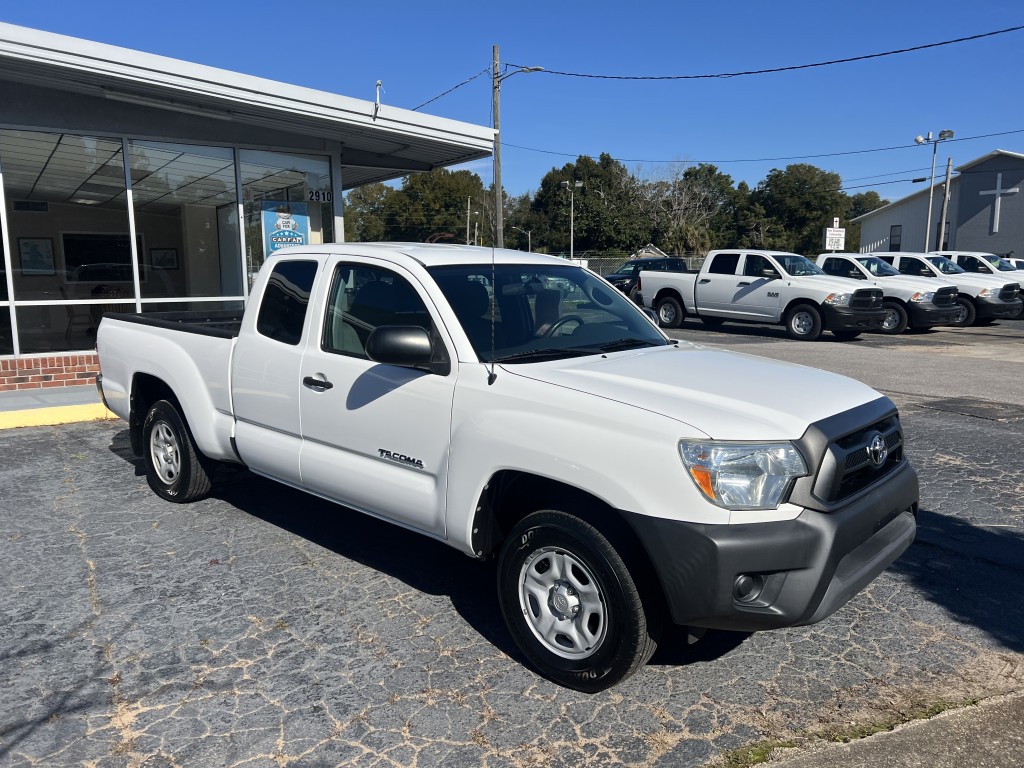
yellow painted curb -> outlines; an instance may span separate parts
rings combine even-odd
[[[37,426],[46,426],[118,418],[115,414],[108,410],[100,403],[90,404],[40,408],[6,412],[0,412],[0,429]]]

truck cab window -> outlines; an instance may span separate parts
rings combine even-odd
[[[318,266],[316,261],[286,261],[276,264],[268,281],[257,319],[257,331],[266,337],[291,345],[297,345],[301,337],[310,294]]]
[[[736,272],[739,260],[739,253],[721,253],[714,256],[711,264],[708,270],[709,273],[734,275]]]
[[[351,264],[339,264],[335,271],[328,299],[321,348],[325,351],[366,359],[365,344],[371,332],[377,327],[387,325],[419,326],[432,333],[433,325],[426,306],[411,284],[403,277],[389,270],[376,267]]]

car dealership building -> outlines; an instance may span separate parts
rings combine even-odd
[[[494,146],[492,129],[122,48],[0,23],[0,267],[0,390],[70,385],[92,377],[96,326],[105,311],[236,309],[244,304],[253,275],[268,255],[286,244],[344,242],[343,190],[489,156]]]

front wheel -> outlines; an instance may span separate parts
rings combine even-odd
[[[885,315],[881,328],[882,333],[893,335],[899,334],[906,330],[909,320],[906,309],[901,305],[895,302],[883,302],[883,307]]]
[[[207,495],[212,486],[201,455],[196,449],[190,433],[184,421],[173,404],[164,399],[153,404],[146,416],[143,426],[143,447],[148,484],[157,495],[169,501],[183,503],[199,500]]]
[[[968,327],[974,324],[976,319],[976,310],[974,304],[968,299],[964,297],[958,297],[957,300],[958,309],[953,321],[949,324],[954,327]]]
[[[520,650],[541,674],[559,685],[589,693],[607,689],[636,672],[654,653],[661,624],[661,615],[648,615],[635,581],[619,553],[596,528],[576,517],[554,509],[529,514],[512,529],[501,550],[498,573],[499,602],[507,625]]]
[[[786,316],[785,324],[788,335],[793,339],[811,341],[816,340],[822,334],[822,319],[820,311],[814,306],[809,304],[798,304],[790,309]]]

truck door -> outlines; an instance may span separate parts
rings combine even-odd
[[[370,332],[382,325],[417,325],[425,328],[435,337],[435,345],[453,359],[453,351],[415,278],[397,267],[337,256],[328,266],[329,289],[318,310],[319,333],[311,333],[301,365],[299,394],[302,426],[301,474],[303,487],[353,507],[437,535],[444,535],[444,509],[456,368],[446,375],[415,369],[379,364],[369,359],[364,349]]]
[[[713,316],[720,315],[729,316],[734,313],[732,302],[739,288],[738,284],[741,280],[737,273],[740,257],[739,253],[722,252],[713,255],[711,263],[697,275],[695,287],[695,300],[699,314]]]
[[[296,485],[300,482],[299,458],[301,446],[299,402],[299,375],[303,349],[301,344],[308,321],[308,307],[320,262],[314,257],[277,262],[270,275],[254,321],[244,326],[232,354],[231,380],[233,409],[236,420],[235,443],[240,456],[253,471]]]
[[[781,275],[777,267],[767,258],[759,254],[745,254],[740,268],[741,274],[736,283],[736,290],[732,300],[732,313],[748,319],[774,321],[779,320],[781,299]]]

